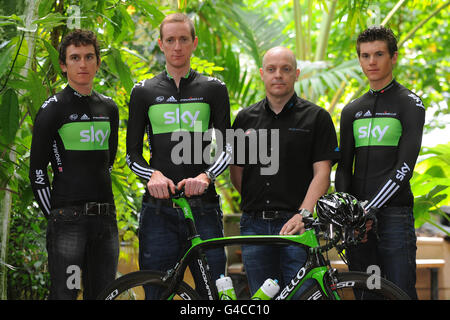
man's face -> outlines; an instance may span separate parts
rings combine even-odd
[[[300,70],[295,68],[295,58],[291,52],[284,49],[277,49],[275,50],[271,50],[267,52],[263,60],[263,66],[260,70],[260,74],[265,86],[267,96],[277,98],[290,97],[294,92],[294,85],[298,78]]]
[[[359,61],[362,69],[364,73],[368,79],[371,83],[377,82],[384,83],[392,78],[392,71],[395,64],[397,60],[398,53],[396,51],[391,58],[388,50],[387,43],[384,41],[377,40],[377,41],[370,42],[360,43],[360,50]]]
[[[95,52],[94,46],[90,44],[85,46],[81,45],[80,46],[76,46],[72,44],[66,48],[66,59],[65,64],[60,64],[62,71],[67,73],[67,78],[70,84],[77,86],[83,86],[92,85],[94,77],[100,66],[97,62],[97,58]]]
[[[165,56],[167,65],[173,68],[180,69],[190,65],[190,58],[194,50],[196,49],[198,41],[197,37],[193,40],[188,23],[180,22],[171,22],[165,24],[162,29],[163,39],[158,39],[159,45]]]

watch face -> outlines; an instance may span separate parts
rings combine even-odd
[[[299,212],[303,217],[307,217],[311,215],[311,212],[309,210],[305,209],[301,209]]]

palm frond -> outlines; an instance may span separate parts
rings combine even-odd
[[[326,94],[328,89],[335,90],[339,89],[341,81],[349,81],[352,79],[356,79],[360,84],[364,83],[357,58],[352,60],[346,61],[334,67],[330,67],[328,62],[324,61],[297,61],[301,72],[300,78],[296,85],[296,91],[300,93],[303,96],[311,99]]]
[[[258,67],[261,63],[262,56],[269,48],[280,45],[286,37],[282,33],[284,26],[280,23],[276,21],[272,21],[268,18],[255,12],[246,11],[235,4],[234,6],[225,12],[228,18],[228,22],[224,24],[228,30],[239,40],[246,53],[252,57]]]

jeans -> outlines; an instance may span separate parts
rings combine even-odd
[[[379,239],[377,239],[376,234],[371,230],[368,234],[368,241],[355,247],[348,249],[349,269],[353,271],[357,271],[366,272],[368,267],[372,265],[379,266],[381,271],[381,275],[398,286],[409,295],[411,299],[417,299],[417,294],[415,286],[416,280],[416,240],[413,211],[411,207],[386,207],[379,210],[377,214],[377,232]]]
[[[81,215],[68,208],[52,210],[48,219],[47,238],[48,263],[51,282],[49,300],[73,300],[77,298],[82,283],[83,287],[83,299],[95,299],[102,290],[115,279],[118,264],[119,248],[118,232],[116,218],[112,216],[103,216],[97,215],[93,216]]]
[[[266,279],[270,278],[278,281],[281,291],[294,278],[300,269],[305,264],[307,257],[307,253],[305,249],[301,247],[292,245],[283,246],[257,245],[242,245],[242,252],[243,261],[249,285],[251,296],[262,286]],[[289,219],[264,220],[260,218],[253,218],[251,214],[243,213],[240,223],[240,229],[241,235],[278,235],[282,227]],[[296,296],[305,290],[307,284],[295,294]]]
[[[139,264],[141,270],[156,270],[164,272],[174,267],[177,261],[181,259],[188,245],[188,230],[182,210],[178,208],[172,208],[144,202],[142,208],[139,225]],[[195,220],[197,232],[203,240],[212,238],[223,237],[223,231],[222,212],[218,204],[204,204],[204,207],[192,207],[191,209]],[[226,258],[224,248],[205,250],[206,257],[210,270],[212,284],[215,285],[215,280],[225,273]],[[203,299],[208,296],[200,269],[196,261],[188,265],[193,276],[197,291]],[[161,292],[149,286],[144,286],[144,290],[146,295],[146,299],[158,299],[158,296]]]

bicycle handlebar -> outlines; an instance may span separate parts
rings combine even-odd
[[[192,199],[197,198],[203,196],[206,192],[206,190],[201,194],[187,197],[185,194],[185,188],[184,186],[180,189],[176,188],[175,191],[175,193],[173,195],[169,190],[169,195],[170,199],[178,199],[183,198]]]
[[[356,229],[351,226],[347,226],[350,228],[343,230],[340,226],[335,226],[334,234],[332,238],[328,243],[322,246],[312,249],[316,252],[322,252],[327,251],[335,247],[342,238],[343,240],[343,235],[349,232],[353,233]],[[313,229],[317,232],[320,232],[321,227],[330,225],[330,223],[325,223],[321,222],[318,218],[314,218],[311,216],[303,216],[302,220],[306,229]],[[180,189],[176,189],[174,194],[170,193],[170,199],[175,199],[186,198],[184,186]],[[370,220],[376,221],[375,212],[369,211],[365,216],[365,221]],[[363,234],[359,234],[353,238],[353,242],[355,241],[359,242],[362,238]],[[344,242],[346,242],[347,235],[346,237],[345,235]],[[198,197],[202,195],[200,195],[193,197]],[[188,198],[193,198],[192,196]],[[343,244],[346,246],[346,243]]]
[[[376,232],[376,226],[377,222],[376,215],[376,211],[370,210],[364,217],[364,221],[361,223],[365,226],[361,230],[360,226],[349,225],[342,227],[329,222],[321,222],[320,219],[309,216],[303,217],[302,220],[305,226],[305,229],[314,229],[316,233],[320,232],[322,227],[326,226],[327,227],[331,225],[334,226],[333,235],[332,239],[326,244],[317,248],[312,249],[316,252],[324,252],[329,250],[337,246],[339,241],[343,240],[342,246],[345,247],[359,243],[364,237],[366,231],[365,227],[368,220],[373,220],[372,229]]]
[[[175,192],[173,195],[170,191],[169,193],[169,197],[172,199],[178,199],[184,197],[185,197],[184,188],[183,186],[181,189],[176,188],[175,191]]]

